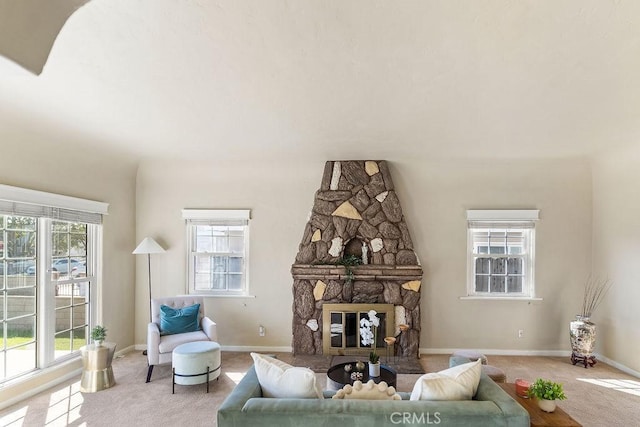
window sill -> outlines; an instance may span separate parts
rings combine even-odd
[[[462,296],[458,298],[461,300],[497,300],[520,301],[541,301],[544,299],[540,297],[520,297],[510,296],[506,297],[478,296]]]
[[[195,296],[207,298],[256,298],[256,296],[247,294],[245,295],[240,294],[234,295],[215,294],[201,293],[191,293],[193,294],[189,294],[189,296]]]

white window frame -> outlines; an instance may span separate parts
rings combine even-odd
[[[94,325],[101,322],[100,300],[101,294],[102,252],[102,217],[108,214],[108,204],[101,202],[0,184],[0,203],[4,215],[15,215],[37,218],[36,279],[36,366],[34,370],[21,373],[4,381],[3,385],[21,381],[50,367],[80,356],[80,351],[75,351],[57,358],[54,350],[55,318],[54,284],[89,282],[91,295],[89,305],[88,331]],[[87,223],[87,241],[90,246],[87,250],[86,277],[53,282],[50,273],[50,266],[52,258],[51,225],[53,220]]]
[[[246,209],[237,209],[233,210],[223,209],[183,209],[182,214],[186,227],[186,247],[187,279],[186,292],[190,294],[220,297],[251,297],[249,290],[249,264],[250,242],[250,210]],[[194,266],[196,257],[199,255],[211,253],[207,252],[200,253],[195,251],[196,238],[195,231],[195,227],[201,225],[217,225],[221,226],[230,225],[242,225],[244,228],[243,232],[244,242],[242,281],[242,287],[240,290],[200,289],[196,289],[195,284],[195,270]]]
[[[467,210],[467,298],[476,299],[536,299],[535,294],[535,225],[539,217],[539,210]],[[476,292],[476,258],[519,258],[523,260],[523,275],[522,292],[508,292],[505,282],[505,292],[501,293],[491,292]],[[475,249],[474,232],[481,230],[505,231],[514,229],[523,231],[525,240],[524,252],[520,254],[490,254],[476,254]]]

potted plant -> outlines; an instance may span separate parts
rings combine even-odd
[[[379,325],[380,320],[375,310],[370,310],[368,313],[368,318],[362,318],[360,321],[360,329],[361,341],[363,345],[371,345],[372,350],[369,355],[369,377],[376,377],[380,376],[380,367],[379,356],[377,353],[376,336],[377,328]]]
[[[527,395],[530,397],[534,397],[537,399],[539,407],[546,412],[553,412],[556,407],[556,400],[562,400],[566,399],[563,389],[562,384],[540,378],[538,378],[529,388]]]
[[[341,258],[336,262],[336,265],[341,265],[345,267],[346,276],[345,283],[346,284],[353,282],[355,276],[352,267],[355,266],[362,265],[362,259],[354,255],[348,255]]]
[[[91,331],[91,337],[97,347],[101,346],[106,337],[106,334],[107,330],[104,326],[98,325],[96,325]]]

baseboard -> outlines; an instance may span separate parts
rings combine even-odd
[[[615,368],[630,375],[640,378],[640,372],[634,370],[626,366],[608,358],[597,353],[595,353],[596,358],[598,361],[602,361]]]
[[[292,347],[288,346],[226,346],[222,345],[222,351],[237,352],[258,352],[262,353],[267,352],[277,352],[292,353]]]
[[[525,350],[503,349],[478,349],[474,348],[474,350],[486,355],[522,356],[542,356],[565,357],[571,357],[571,351],[567,350]],[[460,348],[419,348],[419,354],[451,354],[458,350],[463,350]]]
[[[129,346],[124,348],[124,349],[116,351],[114,355],[114,357],[118,357],[123,356],[133,351],[137,350],[137,346],[133,345],[131,345]]]
[[[229,346],[221,345],[221,350],[231,352],[277,352],[292,353],[292,346]],[[135,344],[134,349],[139,351],[146,350],[147,346],[142,344]]]

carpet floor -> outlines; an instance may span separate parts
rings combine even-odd
[[[171,365],[155,367],[151,383],[145,383],[147,369],[146,358],[139,352],[131,352],[114,360],[113,369],[117,384],[112,388],[96,393],[80,393],[78,377],[42,392],[31,398],[0,411],[0,426],[134,426],[138,427],[168,425],[215,426],[217,409],[253,363],[249,353],[222,352],[222,373],[218,380],[212,382],[210,393],[206,393],[205,385],[176,386],[176,394],[171,393]],[[518,377],[532,380],[541,377],[563,383],[568,399],[558,405],[584,426],[600,427],[605,426],[636,426],[640,417],[640,379],[626,374],[601,362],[589,369],[571,365],[569,358],[541,357],[489,356],[489,363],[505,370],[509,383]],[[448,355],[423,355],[418,361],[425,372],[434,372],[448,367]],[[420,374],[398,374],[397,390],[410,391]],[[289,363],[293,361],[292,354],[278,353],[278,358]],[[317,373],[318,380],[324,389],[326,385],[326,374]]]

